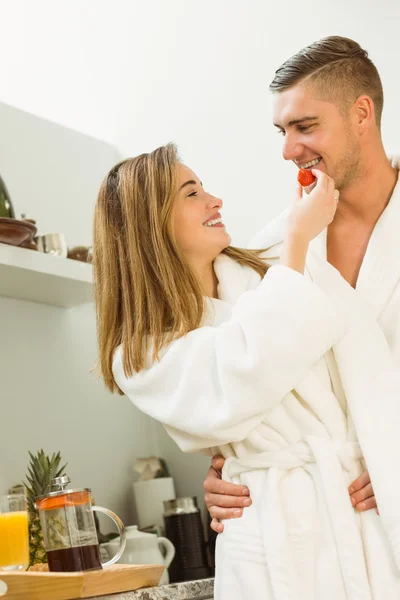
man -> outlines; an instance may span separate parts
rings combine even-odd
[[[381,120],[383,104],[383,90],[378,72],[365,51],[355,42],[349,39],[335,36],[313,43],[285,62],[276,72],[270,88],[274,95],[274,124],[284,137],[283,158],[294,162],[298,168],[318,168],[334,179],[336,188],[340,190],[340,201],[336,215],[326,234],[315,241],[314,248],[341,273],[344,279],[361,294],[370,305],[388,341],[396,362],[400,367],[400,262],[397,257],[400,247],[400,190],[398,161],[387,159],[381,136]],[[214,457],[204,485],[206,503],[212,517],[212,528],[218,532],[224,531],[219,519],[240,518],[244,507],[251,505],[248,489],[221,481],[221,470],[225,460],[221,457]],[[349,487],[350,500],[357,510],[364,511],[377,506],[369,476],[366,472]],[[277,243],[278,255],[284,219],[279,217],[252,241],[251,247],[265,247]]]

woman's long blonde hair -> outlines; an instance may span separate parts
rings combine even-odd
[[[126,376],[130,376],[144,368],[150,342],[153,349],[153,358],[157,359],[160,350],[169,340],[178,338],[199,327],[204,309],[204,293],[198,278],[185,259],[175,241],[171,226],[171,212],[177,189],[176,166],[179,161],[175,145],[169,144],[150,153],[122,161],[111,169],[101,186],[95,208],[93,238],[93,259],[99,352],[99,370],[109,391],[121,393],[113,378],[112,367],[113,355],[118,345],[123,344],[123,364]],[[260,252],[227,247],[223,253],[252,268],[263,278],[268,266],[259,256]]]

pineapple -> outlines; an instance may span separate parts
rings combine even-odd
[[[63,475],[66,465],[60,467],[61,459],[60,453],[54,454],[50,457],[41,450],[35,456],[29,451],[30,459],[30,463],[28,467],[28,474],[26,477],[28,483],[24,483],[27,492],[27,496],[29,519],[29,538],[30,560],[30,566],[37,564],[47,563],[46,553],[44,544],[43,535],[39,514],[35,506],[35,501],[37,497],[45,494],[51,491],[51,482],[54,478]]]

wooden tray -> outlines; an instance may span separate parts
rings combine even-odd
[[[156,586],[159,582],[164,571],[164,567],[159,565],[124,565],[118,564],[96,571],[65,573],[46,572],[0,573],[0,598],[6,600],[72,600],[134,590],[145,587]],[[6,584],[8,591],[2,596],[2,581]]]

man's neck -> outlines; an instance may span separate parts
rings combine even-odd
[[[382,156],[378,156],[362,165],[361,177],[341,193],[337,211],[335,218],[328,228],[327,249],[327,259],[341,274],[348,283],[355,287],[370,239],[376,224],[389,202],[398,178],[398,171],[392,167],[382,151]]]
[[[371,160],[367,161],[356,180],[345,189],[341,191],[339,204],[335,219],[336,223],[343,220],[362,222],[374,226],[389,202],[398,179],[398,170],[392,167],[390,162],[382,150],[381,155]]]

